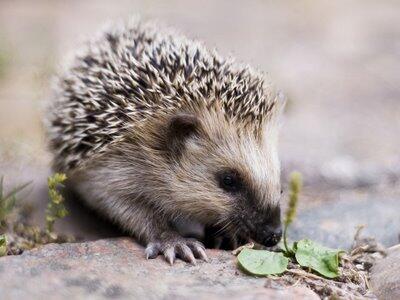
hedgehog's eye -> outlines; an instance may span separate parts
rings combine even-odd
[[[218,178],[220,187],[226,191],[231,192],[238,192],[241,188],[242,184],[240,176],[235,171],[229,170],[231,171],[225,171],[219,174]]]

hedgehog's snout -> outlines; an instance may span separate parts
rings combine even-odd
[[[282,229],[280,212],[280,208],[276,206],[275,210],[270,208],[267,212],[258,212],[257,217],[253,218],[252,223],[253,223],[251,237],[254,241],[268,247],[274,246],[281,240],[282,236]]]
[[[268,247],[275,246],[281,240],[282,236],[282,230],[281,226],[275,227],[266,226],[266,227],[260,229],[256,234],[255,238],[256,242]]]

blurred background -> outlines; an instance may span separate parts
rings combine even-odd
[[[63,58],[77,47],[82,40],[92,35],[108,20],[123,18],[138,14],[145,19],[156,19],[179,30],[189,37],[203,40],[208,47],[217,47],[222,54],[232,54],[239,59],[267,72],[289,99],[281,134],[281,155],[285,178],[289,170],[298,169],[303,173],[307,184],[303,202],[309,207],[320,200],[350,203],[361,201],[363,209],[376,204],[375,211],[361,216],[359,220],[379,219],[390,220],[391,231],[389,239],[393,244],[399,231],[398,215],[393,215],[393,209],[400,209],[398,181],[400,172],[400,1],[314,1],[308,0],[286,1],[239,1],[235,0],[217,1],[206,0],[200,1],[177,0],[161,1],[112,1],[98,0],[42,1],[0,0],[0,175],[4,175],[6,186],[34,179],[30,199],[45,199],[45,179],[49,171],[49,156],[46,151],[41,120],[41,111],[50,91],[50,80]],[[377,217],[375,212],[385,205],[384,198],[389,207]],[[328,222],[327,228],[336,228]],[[388,231],[387,224],[380,224]],[[361,212],[360,205],[355,210]]]

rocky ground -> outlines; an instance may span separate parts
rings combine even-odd
[[[161,260],[145,261],[143,253],[143,249],[131,240],[123,238],[121,239],[111,239],[75,244],[49,245],[39,249],[30,251],[17,257],[7,257],[0,266],[1,291],[2,297],[13,299],[39,299],[44,295],[54,295],[54,299],[102,299],[106,298],[155,299],[219,299],[227,297],[234,299],[318,299],[317,295],[308,289],[300,287],[294,287],[287,289],[276,290],[264,288],[265,280],[260,280],[242,275],[237,269],[229,252],[217,251],[208,251],[210,263],[199,262],[195,267],[178,261],[173,268]]]
[[[50,174],[48,154],[45,150],[41,118],[42,101],[49,96],[49,78],[66,52],[74,49],[81,36],[89,35],[106,20],[138,13],[148,18],[156,18],[180,29],[189,36],[203,39],[207,45],[216,46],[224,53],[230,53],[267,71],[289,99],[282,129],[281,152],[284,182],[291,170],[297,169],[303,173],[306,185],[302,195],[299,215],[290,233],[291,239],[310,237],[332,247],[350,248],[357,225],[365,225],[364,234],[375,238],[387,247],[392,247],[399,243],[400,225],[400,158],[398,150],[400,146],[400,89],[398,85],[400,79],[399,6],[398,1],[278,1],[252,1],[243,5],[243,1],[120,1],[116,3],[107,1],[0,1],[0,176],[4,174],[6,190],[32,180],[30,188],[21,194],[22,200],[33,208],[30,223],[44,227],[44,212],[47,200],[46,177]],[[26,252],[20,256],[0,258],[0,299],[39,299],[53,294],[54,298],[154,298],[232,298],[311,299],[318,296],[298,284],[289,289],[265,288],[265,279],[251,278],[237,271],[234,258],[230,253],[210,250],[211,263],[188,266],[180,262],[173,269],[160,259],[148,262],[144,260],[141,247],[126,238],[116,238],[122,234],[102,220],[95,217],[72,199],[68,204],[71,215],[57,224],[57,232],[76,235],[82,241],[74,244],[50,245]],[[374,265],[371,284],[381,299],[398,299],[400,293],[398,268],[399,248],[393,247],[387,258]]]
[[[398,273],[399,268],[400,256],[400,248],[398,244],[397,246],[390,248],[390,249],[386,258],[377,262],[373,267],[372,271],[371,284],[372,288],[379,299],[400,299],[400,281]]]

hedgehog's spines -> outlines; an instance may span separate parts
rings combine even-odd
[[[241,126],[251,126],[255,133],[259,132],[261,125],[273,116],[278,99],[274,90],[265,83],[264,75],[249,67],[235,62],[232,58],[224,59],[215,50],[209,51],[199,42],[189,40],[167,29],[161,29],[156,25],[133,19],[124,24],[109,25],[82,49],[59,78],[56,87],[55,101],[49,111],[47,123],[51,147],[55,154],[55,165],[62,171],[71,170],[81,165],[88,159],[105,151],[110,145],[123,139],[126,133],[142,122],[161,113],[170,114],[175,111],[209,107],[216,102],[221,103],[220,107],[225,113],[226,117],[234,120]]]

